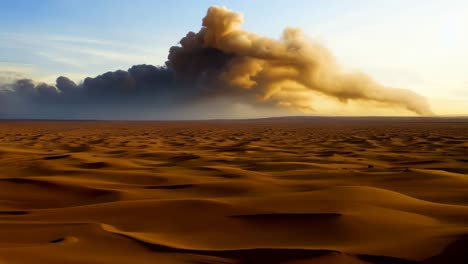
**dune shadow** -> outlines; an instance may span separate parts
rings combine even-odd
[[[109,166],[109,164],[105,162],[87,162],[89,163],[84,163],[79,166],[80,168],[87,169],[97,169],[104,168]]]
[[[378,264],[422,264],[422,262],[410,260],[399,258],[387,256],[376,255],[358,254],[357,257],[358,258],[365,261],[369,263]]]
[[[148,189],[181,189],[188,188],[194,186],[193,184],[178,184],[174,185],[170,185],[154,186],[146,186],[143,188]]]
[[[27,211],[20,211],[17,210],[13,211],[0,211],[0,216],[3,215],[7,215],[16,216],[29,214],[29,212]]]
[[[69,154],[65,154],[63,155],[58,155],[45,157],[42,159],[47,160],[53,160],[62,159],[72,156]]]

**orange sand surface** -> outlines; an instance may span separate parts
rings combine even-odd
[[[292,263],[468,263],[468,120],[459,119],[351,118],[301,118],[240,121],[154,122],[87,122],[0,121],[0,263],[205,263]]]

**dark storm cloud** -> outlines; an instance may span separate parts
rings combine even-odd
[[[42,83],[35,85],[32,80],[26,79],[18,80],[12,83],[0,85],[0,102],[10,102],[1,107],[0,118],[66,118],[68,114],[80,118],[94,118],[90,116],[79,114],[86,112],[86,108],[96,110],[121,106],[129,109],[133,108],[137,109],[142,106],[156,104],[164,99],[163,96],[175,91],[173,72],[166,67],[157,67],[150,65],[135,65],[127,71],[120,70],[113,72],[108,72],[93,78],[85,78],[81,84],[77,84],[66,77],[60,76],[56,81],[55,86]],[[27,109],[32,112],[27,113]]]
[[[335,62],[327,49],[304,38],[298,29],[287,28],[279,40],[270,39],[240,29],[243,20],[242,15],[231,11],[223,7],[210,7],[203,21],[203,27],[198,33],[190,32],[180,40],[180,45],[170,48],[167,62],[161,67],[149,65],[136,65],[125,71],[121,70],[105,73],[93,78],[87,77],[80,85],[63,76],[57,78],[55,85],[34,84],[32,80],[24,79],[0,86],[0,118],[140,118],[144,118],[147,111],[159,111],[161,115],[170,116],[179,109],[190,110],[190,106],[197,105],[209,109],[211,104],[219,106],[219,100],[230,103],[240,102],[257,107],[281,107],[297,111],[312,112],[311,99],[318,93],[345,103],[349,100],[359,100],[375,102],[406,109],[422,115],[428,115],[432,113],[425,98],[409,90],[387,87],[380,84],[364,73],[345,73]]]

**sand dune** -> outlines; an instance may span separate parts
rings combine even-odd
[[[242,121],[142,122],[34,122],[0,121],[0,263],[301,263],[468,263],[468,121],[461,119],[349,118],[311,119],[292,118]]]

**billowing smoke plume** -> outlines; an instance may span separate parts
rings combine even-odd
[[[171,47],[166,65],[159,67],[148,65],[137,65],[126,71],[109,72],[94,78],[87,78],[79,85],[64,77],[59,77],[54,86],[44,84],[34,85],[31,80],[22,80],[0,87],[0,118],[23,118],[27,117],[56,118],[105,118],[133,108],[164,111],[201,103],[206,105],[217,100],[225,100],[258,106],[274,107],[278,106],[304,112],[313,112],[312,100],[318,94],[325,95],[345,103],[349,100],[360,100],[381,103],[391,106],[398,106],[422,115],[432,115],[426,100],[412,91],[382,86],[365,74],[344,72],[336,63],[326,48],[305,39],[299,29],[286,28],[279,40],[259,36],[241,29],[242,15],[231,11],[225,7],[209,7],[202,29],[197,33],[190,32],[180,40],[180,46]],[[51,116],[51,113],[65,113],[61,115]]]

